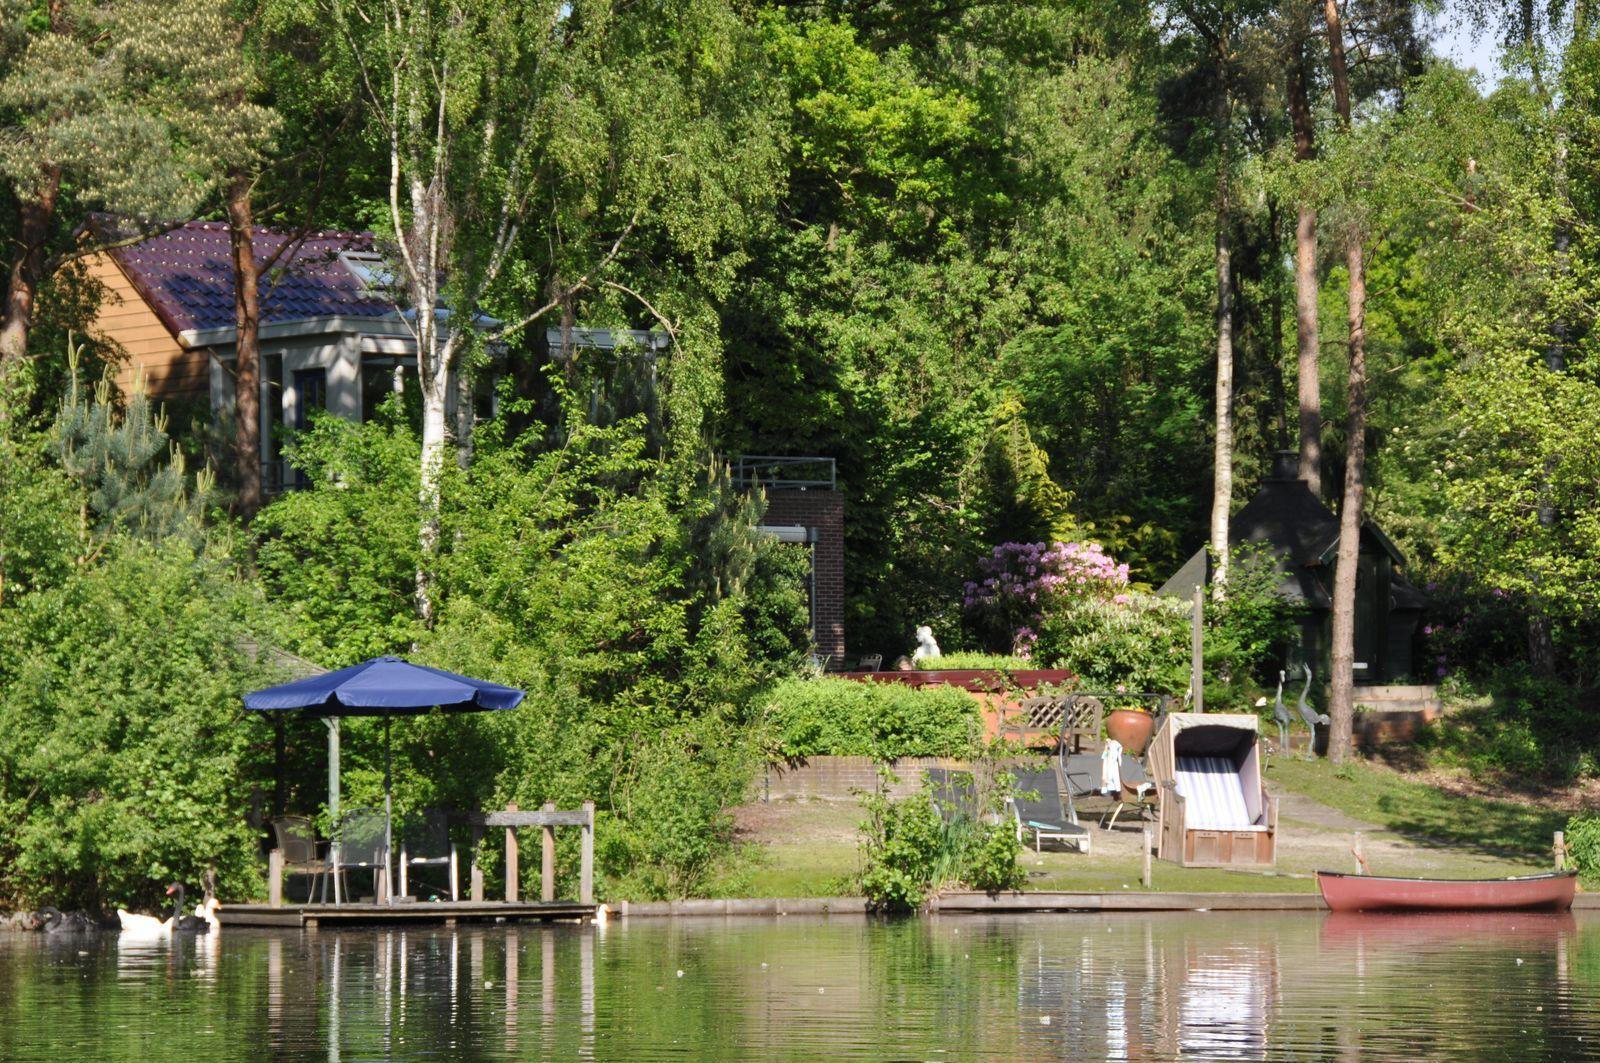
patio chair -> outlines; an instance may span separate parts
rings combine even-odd
[[[1064,805],[1060,777],[1054,768],[1040,770],[1019,770],[1016,774],[1017,791],[1009,802],[1016,824],[1018,840],[1023,841],[1027,831],[1033,834],[1036,852],[1042,852],[1042,842],[1049,837],[1076,847],[1083,854],[1089,854],[1091,842],[1089,831],[1078,822],[1069,802]]]
[[[307,875],[312,879],[308,893],[308,901],[321,884],[325,898],[327,887],[326,876],[330,869],[330,860],[317,854],[318,844],[312,822],[307,817],[283,816],[270,820],[276,848],[283,856],[283,871],[289,875]]]
[[[1101,828],[1111,829],[1122,812],[1136,808],[1142,811],[1154,807],[1157,800],[1157,791],[1140,761],[1130,755],[1123,754],[1120,764],[1121,787],[1111,792],[1104,790],[1102,753],[1070,753],[1063,749],[1059,761],[1067,798],[1075,811],[1098,814]]]
[[[388,880],[388,865],[385,834],[386,820],[382,809],[353,809],[345,813],[331,846],[330,864],[334,879],[335,903],[342,903],[342,897],[348,897],[349,893],[343,874],[350,869],[374,871],[374,900],[381,903],[387,900]]]
[[[858,663],[858,670],[866,672],[874,672],[882,670],[883,654],[869,654],[861,657]]]
[[[447,867],[449,896],[451,901],[459,900],[459,874],[457,852],[450,839],[448,818],[442,810],[433,809],[425,812],[421,821],[402,829],[399,852],[399,896],[409,896],[409,868],[414,867],[439,866]],[[436,894],[442,891],[432,890]]]

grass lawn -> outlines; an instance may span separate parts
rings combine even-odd
[[[1337,768],[1323,760],[1307,761],[1275,759],[1268,770],[1268,779],[1279,788],[1301,793],[1356,818],[1377,825],[1416,844],[1489,857],[1544,859],[1551,851],[1554,831],[1563,829],[1567,817],[1563,813],[1522,804],[1452,794],[1407,778],[1394,770],[1358,762]]]
[[[1267,775],[1275,791],[1296,793],[1378,829],[1362,831],[1374,873],[1465,878],[1524,874],[1549,865],[1552,832],[1564,826],[1565,814],[1522,804],[1450,794],[1386,768],[1357,762],[1338,770],[1324,761],[1281,760],[1272,762]],[[796,801],[751,807],[744,836],[751,863],[732,891],[750,897],[806,897],[839,895],[860,866],[855,831],[861,817],[858,806],[848,802]],[[1280,820],[1278,863],[1271,873],[1178,867],[1158,860],[1153,862],[1153,889],[1174,892],[1307,892],[1316,889],[1311,873],[1317,869],[1353,870],[1350,823],[1318,823],[1287,816]],[[1094,831],[1093,855],[1055,850],[1022,853],[1028,889],[1107,892],[1141,889],[1138,833]]]

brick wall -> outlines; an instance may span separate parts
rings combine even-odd
[[[843,497],[835,491],[820,489],[772,489],[767,492],[767,511],[762,522],[769,525],[799,525],[815,531],[815,540],[812,546],[815,571],[815,597],[812,604],[818,653],[840,661],[845,655],[844,617],[844,562]]]

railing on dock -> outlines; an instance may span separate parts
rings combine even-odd
[[[504,811],[471,814],[464,819],[474,828],[470,872],[470,899],[480,903],[484,898],[483,874],[477,855],[484,828],[505,828],[505,899],[509,904],[519,901],[519,845],[516,834],[517,828],[536,827],[542,828],[541,867],[541,902],[555,901],[555,827],[576,826],[581,828],[580,869],[580,904],[593,904],[593,875],[594,801],[585,801],[581,810],[559,811],[553,802],[546,802],[539,811],[521,811],[511,802]]]

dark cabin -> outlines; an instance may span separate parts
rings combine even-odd
[[[1295,452],[1281,451],[1276,454],[1273,474],[1230,522],[1230,544],[1262,543],[1276,560],[1282,576],[1280,586],[1285,598],[1303,609],[1298,643],[1289,648],[1284,665],[1293,674],[1307,662],[1320,679],[1328,675],[1334,565],[1339,543],[1339,518],[1298,478]],[[1357,583],[1354,678],[1357,684],[1396,684],[1411,681],[1413,674],[1413,641],[1427,598],[1404,578],[1405,557],[1381,529],[1368,520],[1362,526]],[[1158,589],[1159,594],[1186,597],[1211,581],[1212,564],[1204,546]]]

